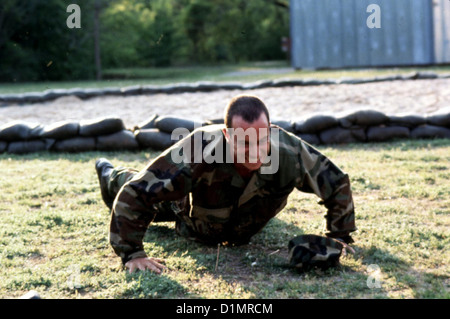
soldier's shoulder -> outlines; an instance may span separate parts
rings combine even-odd
[[[276,138],[279,145],[280,151],[285,153],[294,155],[298,153],[301,149],[302,144],[302,140],[297,136],[292,133],[285,130],[277,126],[271,125],[272,138]]]

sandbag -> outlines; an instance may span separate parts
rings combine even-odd
[[[368,141],[378,142],[385,141],[397,138],[409,138],[410,131],[407,127],[399,126],[386,126],[382,127],[370,127],[367,131],[367,137]]]
[[[416,79],[434,79],[438,78],[438,75],[436,73],[432,72],[425,72],[421,71],[417,73]]]
[[[450,128],[450,112],[446,114],[437,114],[428,116],[426,120],[428,124],[435,126],[448,127]]]
[[[122,94],[121,89],[119,88],[114,87],[111,87],[107,88],[103,88],[102,91],[103,95],[106,96],[121,96]]]
[[[52,149],[52,148],[56,141],[55,139],[47,138],[45,139],[44,140],[46,144],[46,149],[47,151]]]
[[[79,131],[80,125],[79,123],[75,122],[64,121],[60,121],[45,126],[40,133],[40,137],[58,139],[58,140],[72,138],[77,136]]]
[[[71,88],[73,89],[68,89],[66,92],[67,95],[71,95],[75,96],[80,99],[86,99],[87,97],[86,93],[85,93],[84,89],[80,88]]]
[[[375,126],[388,123],[389,121],[389,117],[383,113],[378,111],[372,110],[359,110],[343,116],[338,119],[341,126],[345,128],[349,128],[356,125],[359,126]]]
[[[272,120],[271,123],[276,125],[285,130],[289,132],[294,132],[294,123],[290,121],[282,120]]]
[[[66,90],[62,89],[48,89],[43,92],[43,97],[45,101],[49,101],[53,100],[66,96],[67,94]]]
[[[300,133],[316,133],[324,130],[338,125],[338,120],[334,116],[328,115],[312,115],[300,120],[296,122],[294,126],[295,132]]]
[[[220,124],[224,124],[224,119],[222,118],[218,118],[216,119],[212,119],[206,120],[203,124],[203,126],[209,125]]]
[[[37,139],[41,138],[41,134],[44,129],[44,125],[40,124],[36,124],[35,126],[30,129],[28,137],[29,140],[36,139]]]
[[[425,124],[427,119],[423,116],[414,114],[410,114],[408,115],[393,115],[389,116],[389,123],[394,126],[403,126],[411,128],[421,125]]]
[[[56,141],[52,148],[53,150],[61,152],[73,152],[94,151],[96,148],[96,141],[94,137],[77,137],[73,138],[63,140]]]
[[[106,135],[118,132],[124,130],[125,128],[123,121],[119,118],[106,118],[102,119],[86,120],[80,122],[79,134],[82,136],[95,136]]]
[[[35,152],[44,151],[46,150],[46,142],[43,140],[33,140],[29,141],[18,141],[9,143],[7,150],[8,153],[19,154],[31,153]]]
[[[30,92],[28,93],[24,93],[22,96],[22,103],[32,103],[45,102],[44,95],[43,93],[39,92]]]
[[[301,79],[294,80],[292,79],[281,79],[277,80],[273,80],[271,84],[269,84],[269,87],[288,87],[299,86],[303,85],[303,80]]]
[[[34,123],[30,123],[19,121],[14,121],[3,125],[0,128],[0,140],[5,141],[19,141],[28,139],[31,135],[32,130],[38,128],[39,124]]]
[[[324,85],[333,84],[337,83],[333,80],[331,79],[319,79],[309,78],[311,79],[306,78],[302,80],[302,86],[311,86]]]
[[[362,84],[375,82],[373,78],[363,78],[365,77],[359,78],[353,78],[341,77],[343,78],[336,79],[336,84]]]
[[[4,94],[6,95],[1,95],[1,101],[4,103],[8,104],[23,103],[23,94]]]
[[[339,127],[335,127],[324,131],[319,134],[320,140],[323,144],[333,144],[354,143],[360,141],[364,141],[366,138],[363,128],[355,129],[347,129]]]
[[[171,94],[175,94],[187,92],[195,92],[196,88],[194,84],[189,85],[183,84],[168,84],[170,85],[166,85],[158,86],[155,93]]]
[[[200,92],[209,92],[216,91],[220,89],[220,85],[216,83],[212,82],[197,82],[196,84],[197,90],[195,91]]]
[[[159,89],[159,86],[151,85],[142,85],[141,89],[143,94],[149,95],[158,93]]]
[[[320,140],[317,134],[316,134],[299,133],[295,135],[297,136],[306,142],[310,144],[312,144],[316,145],[320,144]]]
[[[450,138],[450,129],[444,127],[429,125],[425,124],[427,125],[423,125],[416,128],[411,131],[411,137],[414,138]]]
[[[152,116],[141,123],[139,124],[137,128],[139,129],[143,129],[156,128],[156,127],[155,123],[159,116],[156,114],[154,115],[152,115]]]
[[[358,140],[359,142],[363,142],[367,141],[367,137],[365,131],[365,129],[357,127],[350,128],[352,136]]]
[[[88,88],[84,89],[85,98],[87,98],[100,97],[105,96],[105,90],[102,88]]]
[[[96,146],[97,150],[107,151],[114,150],[135,150],[139,148],[139,145],[135,138],[134,134],[128,130],[122,130],[122,131],[108,135],[98,136],[97,138],[97,142]]]
[[[244,89],[244,85],[240,83],[221,83],[220,88],[222,90],[242,90]]]
[[[265,88],[271,87],[273,85],[273,81],[271,80],[260,80],[262,81],[258,81],[251,83],[244,83],[243,85],[243,89],[246,90],[251,90]]]
[[[141,94],[142,92],[142,86],[138,85],[134,86],[130,86],[126,87],[120,89],[121,93],[126,96],[137,95]]]
[[[198,87],[197,84],[193,83],[179,83],[175,84],[163,86],[158,87],[157,92],[157,93],[176,94],[190,92],[196,92]]]
[[[135,132],[135,137],[137,141],[142,148],[152,148],[156,150],[164,150],[173,145],[177,141],[172,141],[171,134],[167,133],[168,132],[163,132],[157,129],[142,129],[144,130],[139,130]]]
[[[3,141],[0,141],[0,154],[4,152],[4,150],[5,152],[8,146],[8,143]]]
[[[168,133],[172,133],[172,131],[178,128],[185,128],[190,131],[193,131],[194,129],[202,126],[202,123],[196,122],[190,120],[184,119],[168,116],[164,116],[157,119],[156,118],[155,126],[161,131]]]
[[[69,89],[66,91],[66,95],[70,95],[75,96],[80,99],[88,99],[94,97],[104,96],[105,95],[105,91],[104,89],[96,88],[72,88],[74,89]]]

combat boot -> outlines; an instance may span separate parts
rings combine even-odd
[[[95,166],[99,181],[102,198],[106,205],[111,209],[115,198],[111,196],[108,190],[108,183],[110,175],[114,168],[114,167],[111,162],[104,158],[101,158],[96,161]]]

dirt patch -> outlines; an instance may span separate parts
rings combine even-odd
[[[201,121],[208,119],[222,118],[224,109],[230,99],[239,94],[249,94],[258,96],[266,103],[273,119],[293,120],[312,113],[340,113],[362,108],[368,108],[389,114],[413,113],[426,115],[438,112],[450,112],[450,79],[434,79],[430,80],[422,80],[379,82],[353,85],[349,84],[287,87],[279,88],[269,88],[250,90],[225,90],[210,92],[144,95],[119,97],[115,96],[94,98],[87,100],[81,100],[72,96],[61,98],[51,102],[23,105],[15,105],[0,107],[0,125],[15,120],[22,120],[44,124],[48,124],[64,120],[80,120],[114,116],[120,117],[128,128],[134,127],[154,114],[163,115],[169,115]]]

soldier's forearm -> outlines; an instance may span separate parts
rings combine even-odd
[[[111,223],[109,237],[110,243],[115,253],[122,259],[122,263],[124,264],[130,260],[135,258],[146,257],[143,247],[143,238],[145,234],[145,230],[131,230],[127,226],[127,222],[121,223],[124,221],[119,218],[113,216]],[[129,231],[127,232],[123,232],[123,228]]]
[[[338,186],[332,196],[323,202],[328,211],[326,217],[327,222],[326,227],[328,232],[327,235],[334,237],[343,237],[348,236],[351,232],[356,231],[354,207],[350,183],[348,175],[345,174],[337,184]]]
[[[110,243],[117,255],[121,258],[123,263],[138,257],[146,257],[143,247],[143,239],[149,225],[155,214],[150,212],[137,200],[132,203],[128,201],[126,192],[122,192],[118,197],[113,207],[111,218],[110,231]]]

